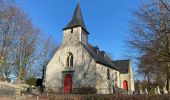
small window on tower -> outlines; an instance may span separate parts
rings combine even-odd
[[[71,33],[73,33],[73,29],[71,29]]]

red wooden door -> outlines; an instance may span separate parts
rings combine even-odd
[[[128,91],[128,84],[126,80],[124,80],[123,83],[123,89],[127,91]]]
[[[66,74],[64,80],[64,93],[71,93],[72,89],[72,76],[70,74]]]

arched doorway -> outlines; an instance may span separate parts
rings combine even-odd
[[[64,93],[71,93],[72,89],[72,76],[70,74],[66,74],[64,78]]]
[[[123,89],[126,91],[128,91],[128,83],[125,79],[123,82]]]

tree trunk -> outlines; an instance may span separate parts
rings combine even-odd
[[[170,70],[169,66],[170,68],[169,64],[168,62],[168,64],[167,77],[167,85],[166,83],[167,86],[166,87],[169,92],[170,92]]]

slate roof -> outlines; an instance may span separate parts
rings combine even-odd
[[[88,35],[90,33],[88,32],[83,20],[83,17],[81,12],[80,3],[78,3],[74,12],[74,14],[71,21],[69,23],[63,30],[64,30],[76,27],[80,26],[84,29],[83,30],[87,32]]]
[[[122,73],[128,73],[129,69],[129,65],[130,61],[129,59],[127,60],[120,60],[112,61],[120,71]]]
[[[110,68],[117,70],[119,69],[112,63],[111,59],[106,56],[106,54],[104,57],[104,51],[100,51],[96,49],[98,49],[98,47],[93,47],[92,45],[88,44],[87,45],[83,44],[82,44],[94,59],[96,62],[97,63],[102,64],[109,67]]]

